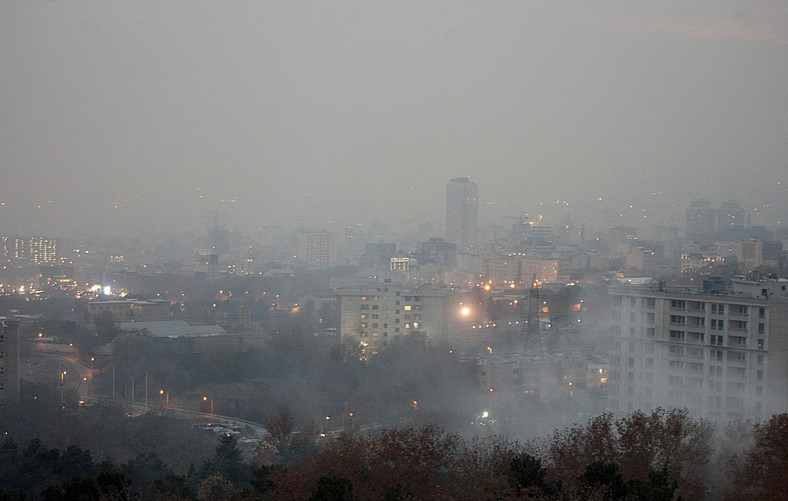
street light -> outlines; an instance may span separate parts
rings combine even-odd
[[[67,371],[66,370],[62,370],[60,374],[60,388],[61,404],[63,403],[64,399],[64,378],[67,373]]]
[[[210,400],[211,415],[212,414],[214,414],[214,401],[211,395]],[[206,402],[210,399],[209,398],[208,396],[203,396],[203,401]]]
[[[165,409],[168,409],[169,405],[169,392],[164,389],[160,389],[159,392],[161,396],[162,394],[165,398]]]

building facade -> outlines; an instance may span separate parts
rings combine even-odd
[[[337,289],[337,302],[339,314],[339,338],[341,343],[359,347],[363,355],[373,355],[390,343],[396,336],[413,337],[426,341],[433,341],[448,337],[451,312],[451,290],[445,289],[408,288],[401,285],[384,283],[380,286],[363,288]]]
[[[447,186],[446,213],[446,240],[455,244],[459,250],[466,250],[477,245],[479,221],[478,217],[479,207],[479,189],[477,184],[472,182],[467,178],[455,178],[450,181]]]
[[[608,408],[612,411],[628,412],[639,409],[646,410],[660,406],[685,408],[698,417],[724,421],[741,419],[762,420],[785,410],[788,384],[788,280],[749,278],[739,277],[726,289],[710,286],[705,289],[677,288],[658,286],[614,286],[609,289],[611,308],[611,330],[609,340],[609,360]]]

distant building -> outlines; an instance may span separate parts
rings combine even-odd
[[[17,235],[15,236],[3,236],[0,242],[0,249],[3,259],[23,263],[28,262],[34,265],[56,264],[57,260],[57,240],[53,238],[42,236],[38,236],[26,237]]]
[[[554,282],[559,279],[558,266],[558,259],[545,258],[530,254],[511,252],[513,253],[505,253],[486,254],[481,256],[482,264],[482,281],[486,284],[491,284],[492,288],[520,287],[524,285],[530,287],[534,279],[540,282]]]
[[[691,207],[686,210],[686,234],[688,238],[697,240],[705,243],[713,240],[717,231],[717,221],[718,211],[712,207],[711,201],[706,200],[696,200],[691,203]]]
[[[755,275],[733,279],[730,290],[709,279],[704,289],[657,286],[614,286],[609,289],[611,305],[610,362],[608,392],[608,406],[611,411],[628,412],[638,409],[646,410],[658,407],[684,407],[697,416],[721,421],[749,419],[758,421],[788,409],[785,397],[788,391],[788,279],[761,279]]]
[[[297,235],[296,257],[296,261],[304,264],[310,269],[318,269],[331,267],[337,265],[337,243],[334,234],[326,231],[319,231],[315,232],[302,232]]]
[[[205,250],[198,251],[196,256],[197,264],[193,275],[195,279],[208,280],[217,280],[221,275],[221,271],[219,265],[219,257],[217,253]]]
[[[467,178],[455,178],[450,181],[447,186],[446,213],[446,240],[456,245],[459,250],[464,250],[477,246],[479,220],[478,216],[479,208],[479,189],[477,184],[472,182]]]
[[[95,300],[87,303],[87,311],[90,316],[94,318],[107,312],[112,314],[116,322],[167,320],[171,316],[170,309],[170,301],[163,299],[144,300],[136,299],[118,299],[116,300]]]
[[[749,225],[746,210],[742,208],[741,204],[733,199],[722,203],[718,215],[718,231],[723,239],[729,238],[728,235],[735,235],[736,231]]]
[[[388,268],[390,261],[396,254],[397,249],[395,243],[379,243],[366,243],[365,246],[364,258],[368,267],[375,270],[383,270]]]
[[[209,250],[219,255],[226,256],[230,251],[230,242],[229,231],[226,227],[215,225],[208,228],[206,236]]]
[[[396,337],[411,337],[426,341],[448,338],[452,309],[452,291],[448,289],[412,289],[396,284],[383,284],[382,286],[337,290],[337,301],[340,318],[339,325],[339,335],[341,343],[359,347],[362,353],[367,356],[375,354]]]
[[[457,267],[457,246],[453,243],[440,238],[431,238],[426,242],[419,242],[415,256],[420,265],[425,265],[432,264],[444,269],[452,269]]]

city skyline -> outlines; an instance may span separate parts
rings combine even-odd
[[[423,221],[442,225],[445,180],[466,175],[483,187],[480,216],[485,224],[528,213],[560,221],[567,213],[577,226],[613,226],[644,210],[661,224],[683,223],[683,210],[692,199],[739,200],[746,209],[771,209],[764,222],[785,224],[788,99],[782,89],[787,70],[788,12],[777,3],[734,4],[669,2],[630,9],[607,3],[570,6],[459,2],[425,5],[284,3],[211,5],[147,2],[82,6],[47,2],[13,2],[0,6],[0,62],[3,66],[0,137],[4,178],[0,188],[0,220],[6,233],[93,235],[97,233],[142,234],[196,227],[203,214],[221,213],[227,226],[247,232],[272,224],[330,229],[378,220],[409,231]]]

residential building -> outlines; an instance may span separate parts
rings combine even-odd
[[[395,283],[385,283],[379,286],[337,290],[337,300],[339,315],[339,338],[341,343],[360,347],[363,355],[374,355],[397,336],[412,337],[427,341],[435,341],[441,339],[448,339],[451,318],[456,309],[452,307],[452,290],[443,288],[409,288]]]
[[[622,285],[610,287],[611,329],[609,340],[609,360],[608,408],[615,412],[629,412],[637,409],[648,410],[659,406],[687,408],[695,416],[724,421],[742,419],[760,420],[786,410],[788,388],[788,280],[772,278],[763,280],[756,274],[733,279],[728,287],[723,287],[720,280],[706,280],[703,288],[667,287],[663,284],[647,286]]]
[[[322,269],[337,265],[337,243],[334,234],[326,231],[317,231],[313,232],[302,232],[297,235],[296,257],[296,261],[303,263],[310,269]]]

